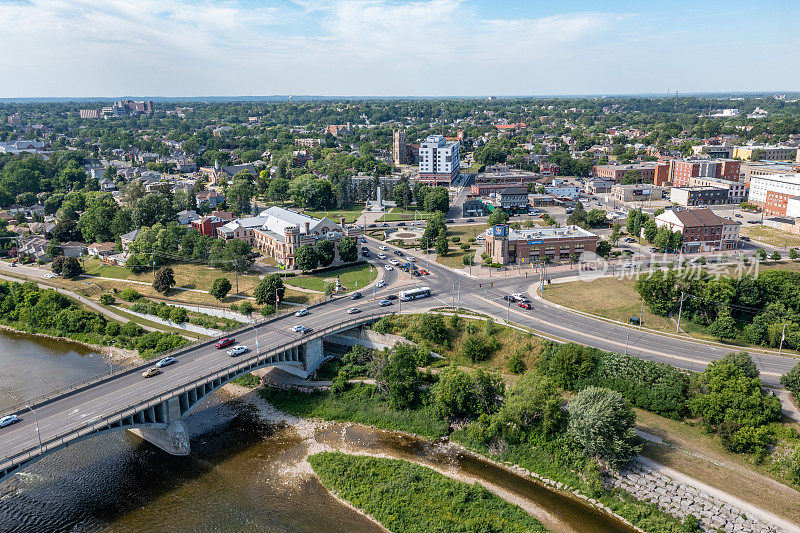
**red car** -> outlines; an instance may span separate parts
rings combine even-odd
[[[221,349],[226,347],[235,343],[235,339],[233,338],[223,338],[215,343],[215,347],[218,349]]]
[[[526,302],[520,302],[519,301],[518,306],[524,309],[528,310],[532,309],[532,307],[530,303]]]

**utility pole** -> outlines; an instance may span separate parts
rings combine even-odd
[[[461,281],[459,278],[458,283],[457,302],[457,310],[460,310],[460,295]]]
[[[644,302],[642,298],[641,306],[640,310],[639,323],[640,329],[642,325],[643,312],[643,308]]]
[[[630,333],[630,331],[632,324],[629,324],[629,325],[626,336],[625,352],[624,353],[626,356],[628,353],[628,348]]]
[[[680,305],[678,321],[676,329],[676,333],[680,333],[680,324],[682,312],[682,306],[684,297],[684,293],[682,290],[681,295]]]
[[[785,322],[783,326],[781,340],[780,339],[779,352],[779,356],[782,355],[782,347],[785,337],[785,331],[787,323]]]
[[[511,302],[510,297],[507,301],[507,323],[510,322],[510,304]]]

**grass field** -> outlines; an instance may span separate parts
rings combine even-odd
[[[373,280],[378,276],[374,270],[370,276],[370,265],[359,265],[352,267],[347,267],[318,274],[303,275],[284,279],[284,285],[295,286],[316,291],[323,292],[326,280],[335,280],[338,274],[343,287],[350,290],[355,290],[363,287],[370,282],[370,277]]]
[[[356,206],[349,209],[341,209],[325,211],[303,211],[304,214],[317,218],[326,217],[334,222],[339,223],[339,218],[344,217],[346,223],[353,223],[362,213],[365,207],[363,206]]]
[[[469,239],[474,238],[483,233],[487,227],[485,224],[473,224],[471,225],[456,225],[447,227],[447,232],[450,250],[447,256],[437,256],[437,261],[441,264],[453,268],[463,268],[462,259],[465,255],[473,255],[476,248],[480,247],[483,248],[481,244],[476,242],[470,243]],[[470,251],[463,251],[460,247],[461,243],[471,244]],[[458,236],[461,240],[457,243],[453,243],[451,238]]]
[[[675,334],[676,323],[668,318],[652,314],[646,305],[642,308],[642,301],[634,287],[634,279],[601,278],[589,282],[579,281],[548,285],[544,292],[544,297],[548,300],[567,307],[625,323],[632,316],[638,317],[642,311],[642,325],[646,328]],[[686,320],[681,322],[681,328],[691,336],[702,339],[715,340],[704,327]]]
[[[327,488],[376,519],[390,531],[476,531],[533,532],[546,531],[542,524],[523,510],[491,493],[479,484],[472,485],[451,479],[431,469],[402,460],[354,456],[336,452],[324,452],[309,457],[309,461],[322,482]]]
[[[735,454],[726,451],[718,438],[703,431],[702,427],[685,422],[668,419],[636,408],[638,428],[662,438],[663,444],[645,441],[643,455],[705,483],[747,501],[796,523],[800,523],[800,492],[786,485],[770,472],[770,456],[760,465],[755,465],[755,456],[751,454]]]
[[[793,247],[800,248],[800,235],[794,235],[772,228],[759,225],[753,225],[745,224],[741,229],[741,235],[748,237],[779,248]],[[787,257],[788,251],[783,251],[782,256]]]

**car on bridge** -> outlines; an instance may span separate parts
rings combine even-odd
[[[235,338],[223,338],[216,342],[214,346],[218,349],[221,349],[231,345],[235,343]]]
[[[242,345],[238,345],[233,348],[228,350],[227,354],[232,357],[235,357],[242,354],[247,352],[250,349],[246,346]]]
[[[379,305],[383,307],[392,305],[392,303],[391,301],[387,299],[382,299],[384,300],[380,300]]]
[[[157,375],[161,373],[160,369],[155,367],[151,367],[143,372],[142,375],[145,378],[149,378]]]
[[[297,325],[292,328],[293,333],[294,332],[304,334],[312,331],[312,329],[308,327],[301,325]]]
[[[309,314],[309,312],[307,308],[304,308],[299,310],[295,313],[296,318],[297,317],[301,317],[305,316]]]
[[[356,307],[352,307],[347,310],[348,314],[355,314],[360,313],[360,309]]]
[[[0,419],[0,428],[8,426],[15,423],[20,419],[17,415],[9,415],[1,418]]]
[[[170,356],[163,358],[157,362],[155,366],[159,368],[160,368],[171,365],[172,364],[176,361],[174,357]]]

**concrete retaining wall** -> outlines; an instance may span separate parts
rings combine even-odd
[[[149,321],[175,328],[199,334],[210,336],[214,336],[222,333],[222,331],[203,327],[186,322],[184,323],[176,323],[170,320],[165,320],[153,315],[135,312],[129,309],[125,309],[125,313],[129,313]]]

